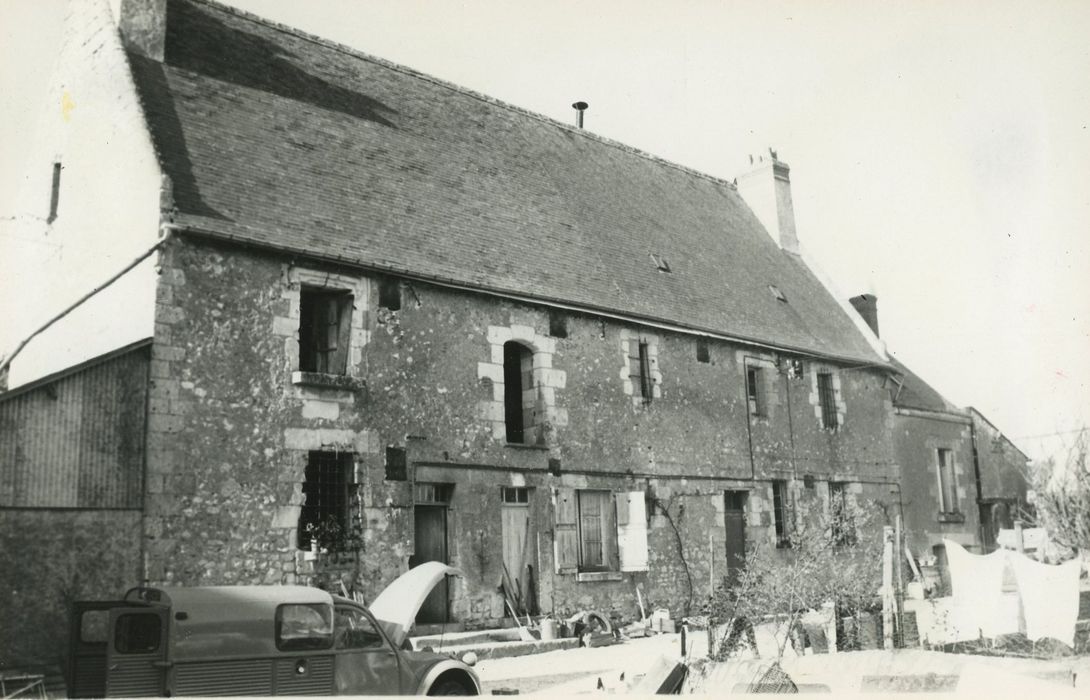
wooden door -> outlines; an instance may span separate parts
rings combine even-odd
[[[515,597],[523,601],[527,601],[529,592],[528,585],[527,564],[531,563],[528,558],[529,508],[524,504],[503,504],[501,511],[502,545],[503,562],[514,586],[519,591]]]
[[[728,585],[736,583],[739,575],[745,564],[745,547],[746,541],[745,518],[745,508],[747,496],[746,491],[733,491],[727,490],[725,494],[725,526],[727,571]]]
[[[414,554],[410,561],[411,567],[429,561],[448,563],[447,530],[447,507],[442,505],[418,505],[414,506],[415,536],[415,545]],[[436,585],[423,604],[416,618],[418,624],[438,623],[448,622],[448,583],[445,579]]]

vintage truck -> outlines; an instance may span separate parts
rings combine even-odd
[[[405,642],[418,609],[435,584],[458,570],[434,561],[414,568],[395,581],[368,608],[354,601],[305,586],[135,587],[117,601],[79,602],[74,607],[68,678],[70,697],[261,695],[480,694],[480,683],[471,666],[449,656],[409,650]]]

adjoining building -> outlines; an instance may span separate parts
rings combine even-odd
[[[985,552],[994,550],[999,529],[1013,527],[1013,521],[1026,506],[1028,457],[976,409],[959,407],[951,403],[895,357],[889,356],[899,375],[892,396],[894,415],[893,438],[896,460],[901,468],[905,525],[908,543],[916,557],[935,556],[940,564],[946,560],[942,539],[954,540],[972,551]],[[865,293],[849,300],[878,335],[877,297]]]

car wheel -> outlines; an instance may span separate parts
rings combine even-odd
[[[460,681],[447,679],[440,682],[431,688],[428,693],[429,696],[449,696],[454,695],[461,696],[474,694],[469,690]]]

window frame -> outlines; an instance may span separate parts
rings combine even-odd
[[[539,436],[537,422],[531,422],[537,409],[536,400],[528,405],[525,392],[535,390],[534,373],[534,349],[523,342],[511,339],[503,344],[504,413],[505,443],[519,445],[536,444]]]
[[[615,557],[618,545],[617,539],[616,516],[613,512],[614,506],[613,492],[606,489],[576,489],[576,528],[578,544],[578,572],[612,572],[619,571],[619,564],[615,565]],[[599,563],[591,563],[587,544],[597,542]],[[585,506],[590,504],[592,497],[600,509],[596,516],[585,512]],[[597,517],[597,527],[588,528],[588,520]],[[598,534],[599,539],[595,540],[587,536]]]
[[[938,480],[940,507],[940,512],[946,514],[960,514],[960,500],[957,493],[958,482],[957,478],[955,453],[952,448],[944,447],[936,447],[936,463]],[[946,473],[949,477],[949,484],[947,484]],[[949,459],[944,461],[944,454]],[[953,501],[952,505],[949,500]]]
[[[840,422],[837,409],[836,393],[834,373],[826,371],[818,371],[816,375],[818,398],[821,409],[823,429],[836,430],[840,428]]]
[[[297,531],[297,544],[299,549],[310,549],[313,538],[307,528],[313,523],[319,528],[332,517],[340,533],[337,537],[338,541],[323,543],[331,549],[340,549],[351,525],[350,511],[354,484],[355,454],[351,452],[339,452],[328,450],[312,450],[307,452],[307,459],[302,486],[304,501],[300,509]],[[307,502],[311,494],[326,494],[335,501],[330,506],[323,503]],[[312,468],[316,471],[326,469],[336,476],[332,479],[327,475],[315,474],[313,479],[309,479]],[[332,463],[320,464],[332,457]]]
[[[352,290],[336,287],[325,287],[303,283],[300,288],[298,344],[299,348],[298,368],[300,372],[337,376],[350,375],[352,316],[355,300]]]
[[[777,548],[790,548],[793,531],[791,496],[787,480],[772,480],[773,521]]]
[[[768,417],[766,392],[764,384],[764,368],[753,364],[746,364],[746,391],[747,407],[751,416],[760,417]]]
[[[641,398],[646,403],[651,403],[653,399],[654,387],[650,364],[650,350],[648,341],[639,340],[637,346],[637,350],[638,372]]]
[[[300,651],[329,650],[333,648],[335,635],[333,606],[322,603],[282,603],[276,607],[274,618],[274,641],[278,650],[295,652]],[[322,621],[328,625],[328,635],[324,634],[312,637],[293,637],[286,640],[283,636],[283,621],[284,611],[289,608],[305,608],[315,611],[322,617]],[[298,639],[317,643],[290,644],[289,642]]]

